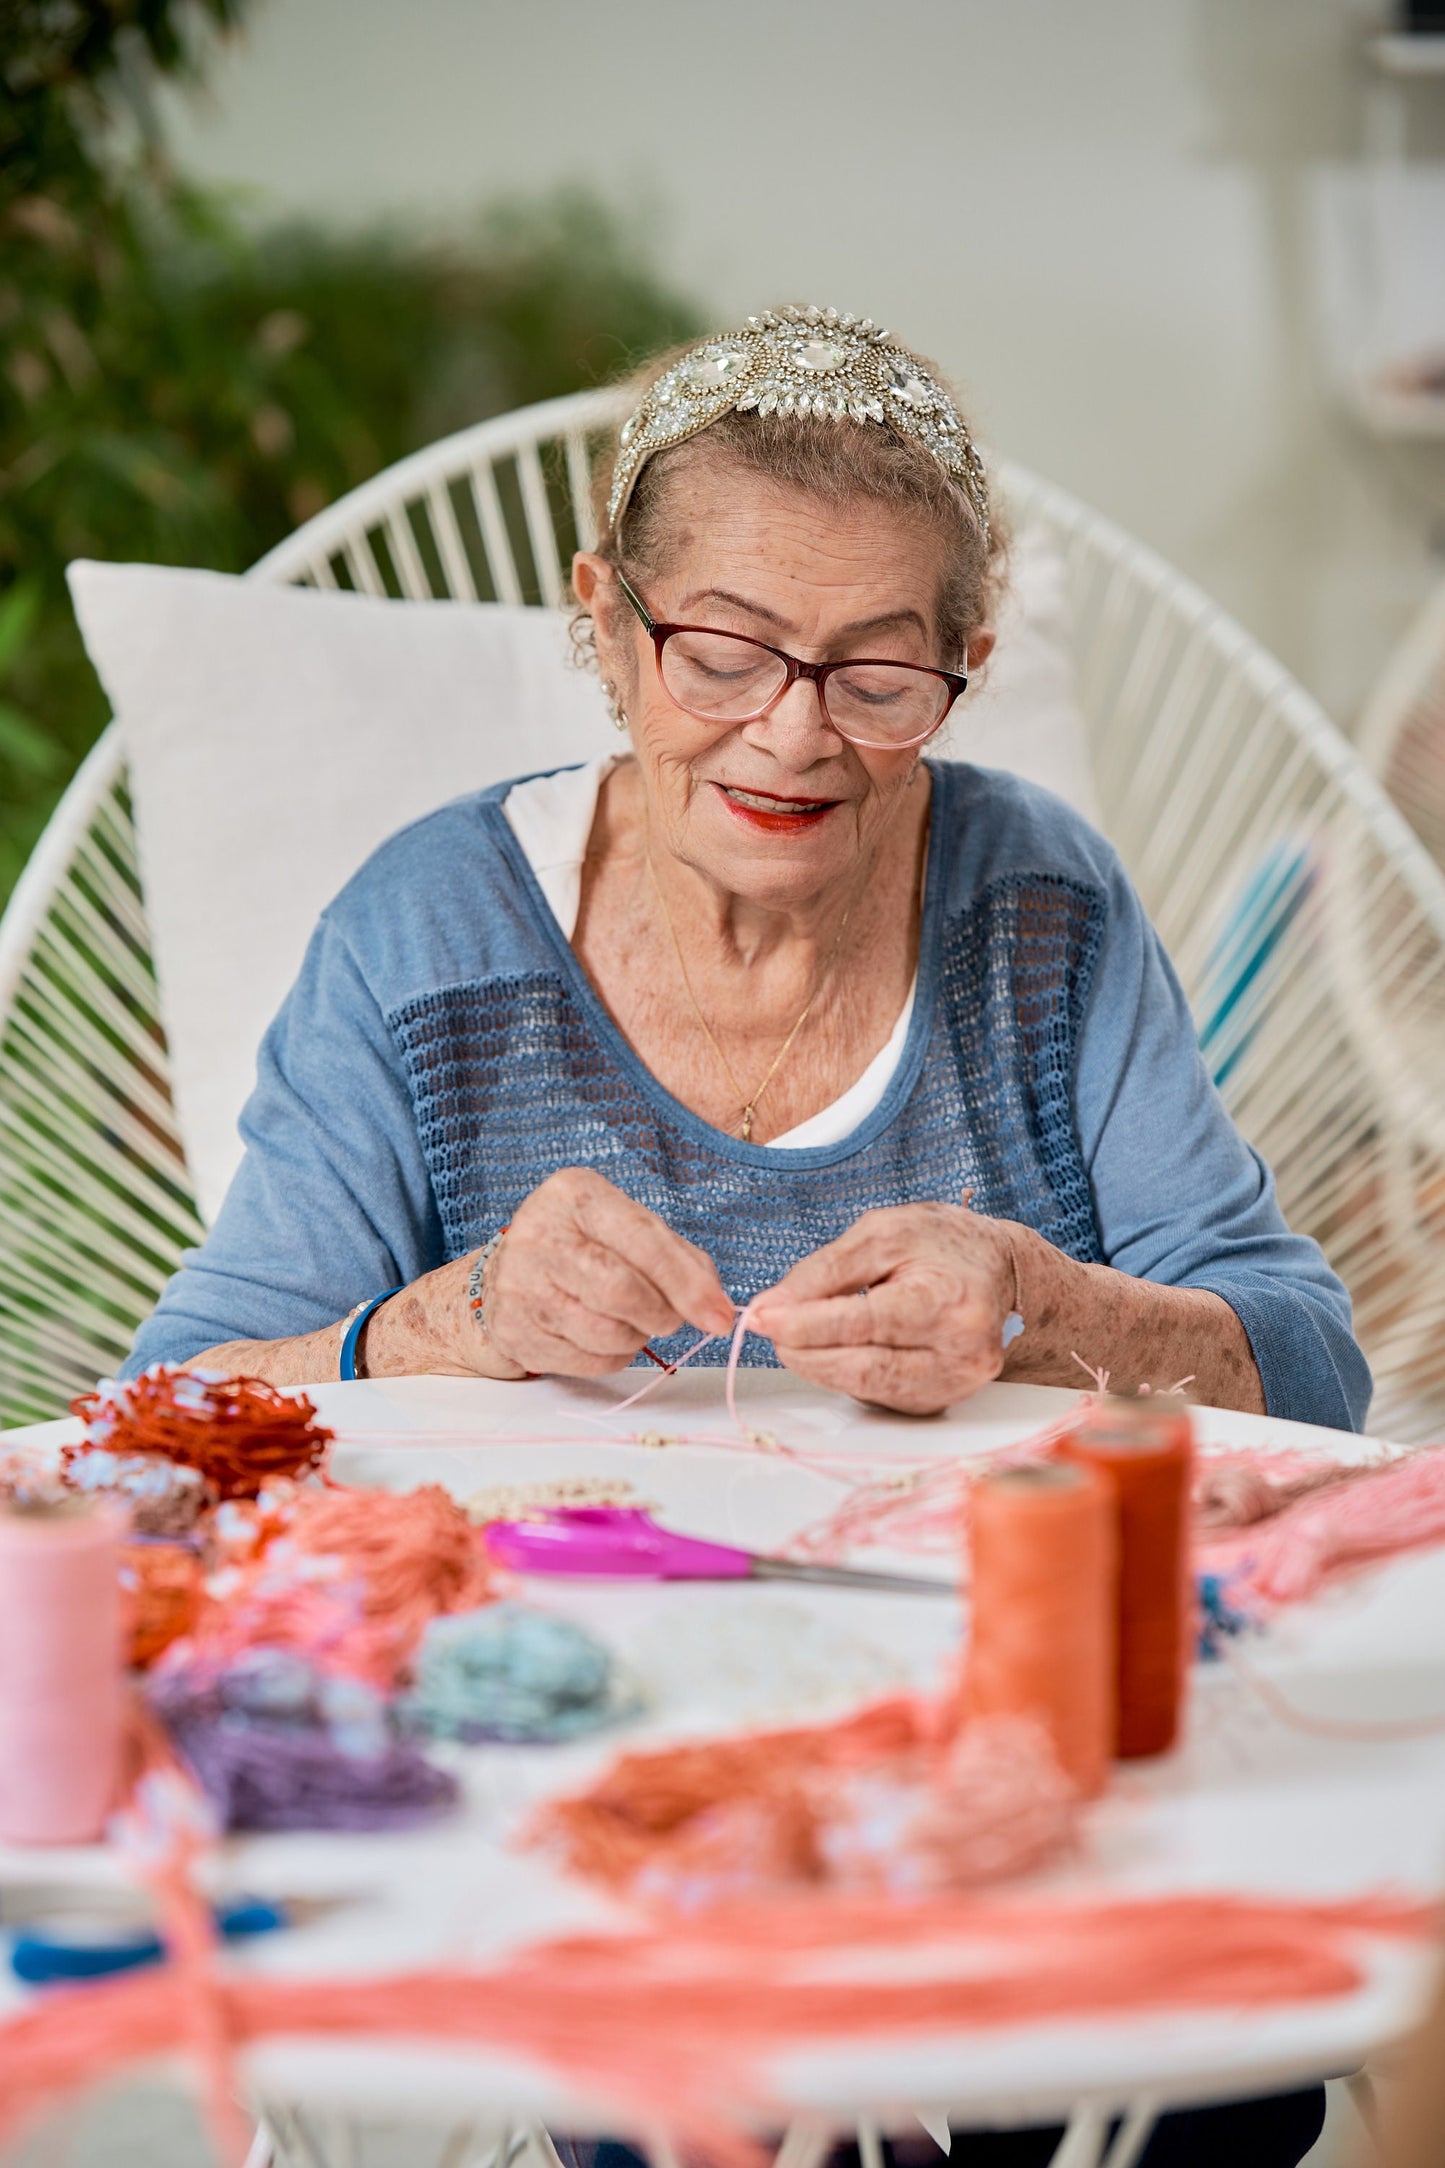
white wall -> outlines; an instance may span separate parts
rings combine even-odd
[[[1341,414],[1325,348],[1316,231],[1321,201],[1356,195],[1368,0],[680,0],[487,0],[260,0],[243,39],[217,60],[206,105],[173,108],[173,141],[191,170],[248,184],[271,209],[452,218],[486,196],[584,177],[635,220],[665,270],[728,318],[773,299],[810,298],[878,316],[957,375],[988,438],[1087,497],[1179,562],[1265,639],[1346,722],[1429,579],[1429,502],[1400,471]],[[1426,148],[1442,140],[1425,115]]]

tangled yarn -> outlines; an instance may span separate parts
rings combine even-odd
[[[72,1992],[41,1995],[0,2028],[0,2141],[14,2137],[52,2101],[103,2082],[128,2065],[190,2049],[207,2073],[214,2122],[234,2097],[233,2051],[273,2038],[452,2044],[554,2071],[570,2092],[607,2103],[620,2128],[667,2131],[677,2152],[697,2152],[727,2168],[760,2168],[755,2131],[776,2117],[779,2058],[861,2040],[926,2041],[1017,2026],[1336,2003],[1360,1990],[1372,1943],[1423,1944],[1439,1929],[1434,1909],[1386,1895],[1317,1902],[1204,1892],[1082,1903],[1049,1893],[1029,1904],[957,1896],[906,1906],[879,1897],[718,1908],[693,1921],[549,1940],[524,1949],[492,1971],[458,1967],[324,1979],[170,1965],[137,1971]],[[184,1949],[171,1903],[165,1932]]]
[[[1346,1464],[1298,1451],[1264,1452],[1247,1448],[1199,1455],[1196,1464],[1193,1503],[1195,1532],[1247,1527],[1269,1519],[1307,1497],[1346,1486],[1376,1472],[1374,1467]]]
[[[1383,1465],[1349,1469],[1350,1480],[1306,1493],[1261,1523],[1206,1536],[1196,1543],[1196,1561],[1211,1572],[1227,1573],[1233,1596],[1273,1606],[1302,1600],[1370,1562],[1445,1541],[1445,1447],[1433,1447]]]
[[[528,1841],[554,1851],[578,1874],[686,1909],[792,1884],[887,1890],[896,1895],[961,1887],[1025,1871],[1066,1848],[1079,1826],[1077,1798],[1040,1729],[1019,1719],[981,1720],[953,1737],[938,1730],[939,1712],[926,1702],[900,1696],[876,1703],[836,1724],[750,1734],[623,1756],[586,1793],[547,1803],[532,1820]]]
[[[324,1668],[345,1672],[390,1690],[416,1648],[429,1621],[443,1613],[469,1610],[491,1599],[494,1578],[481,1539],[466,1514],[440,1486],[430,1485],[402,1495],[383,1490],[329,1490],[299,1494],[284,1528],[252,1561],[214,1576],[195,1638],[196,1656],[218,1669],[256,1647],[296,1648]]]
[[[108,1447],[84,1446],[63,1449],[61,1460],[62,1481],[73,1491],[106,1495],[122,1501],[129,1511],[132,1530],[139,1535],[176,1538],[192,1532],[217,1496],[209,1480],[197,1467],[177,1462],[158,1452],[118,1452]]]
[[[637,1703],[618,1678],[610,1652],[590,1635],[564,1618],[504,1601],[481,1611],[434,1618],[426,1629],[413,1663],[414,1685],[400,1705],[404,1721],[435,1737],[463,1740],[548,1741],[568,1739],[632,1713]]]
[[[152,1677],[149,1702],[163,1720],[168,1737],[227,1830],[376,1830],[413,1827],[453,1807],[459,1795],[456,1780],[395,1735],[386,1701],[362,1682],[327,1675],[292,1651],[256,1650],[219,1674],[177,1665]]]
[[[202,1602],[202,1564],[195,1550],[182,1542],[163,1540],[136,1540],[125,1545],[120,1572],[123,1627],[131,1668],[147,1669],[170,1645],[193,1630]]]
[[[287,1395],[259,1378],[233,1379],[158,1364],[128,1383],[105,1382],[70,1402],[72,1412],[84,1423],[87,1445],[105,1447],[118,1454],[155,1453],[201,1472],[221,1499],[253,1496],[271,1476],[297,1477],[320,1469],[333,1433],[317,1423],[315,1406],[302,1395]]]

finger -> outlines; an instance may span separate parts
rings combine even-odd
[[[550,1281],[598,1313],[636,1331],[639,1342],[653,1336],[674,1333],[684,1321],[681,1313],[646,1275],[617,1251],[585,1237],[574,1246],[574,1254],[564,1261],[551,1261]]]
[[[672,1231],[658,1216],[603,1181],[580,1200],[579,1219],[592,1239],[623,1254],[654,1286],[679,1316],[701,1331],[716,1335],[731,1331],[736,1311],[722,1286],[714,1263],[703,1250]]]
[[[751,1324],[774,1340],[796,1348],[816,1348],[881,1345],[927,1348],[935,1346],[947,1301],[941,1288],[920,1276],[904,1275],[860,1292],[819,1300],[787,1302],[777,1295],[754,1308]]]
[[[996,1375],[1002,1359],[996,1355],[986,1362],[942,1366],[928,1350],[863,1348],[795,1349],[774,1343],[783,1366],[824,1389],[841,1392],[867,1404],[910,1415],[934,1415],[971,1396]]]
[[[624,1368],[631,1357],[602,1355],[584,1350],[567,1340],[533,1324],[522,1334],[508,1334],[505,1346],[494,1342],[507,1357],[533,1375],[577,1376],[602,1376]]]
[[[554,1286],[546,1313],[546,1330],[581,1353],[619,1361],[632,1361],[648,1337],[646,1332],[597,1310],[566,1287]]]

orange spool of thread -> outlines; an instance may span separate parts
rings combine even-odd
[[[1091,1469],[1106,1480],[1113,1495],[1117,1533],[1117,1754],[1124,1759],[1163,1753],[1175,1744],[1181,1724],[1193,1628],[1193,1593],[1189,1557],[1189,1518],[1193,1460],[1193,1425],[1187,1409],[1151,1399],[1115,1399],[1093,1406],[1055,1449],[1061,1461]]]
[[[972,1633],[965,1663],[963,1704],[966,1717],[1015,1715],[1035,1718],[1048,1733],[1062,1767],[1086,1798],[1103,1790],[1113,1749],[1117,1666],[1115,1642],[1115,1516],[1108,1484],[1085,1467],[1053,1462],[1002,1471],[978,1481],[970,1500]]]

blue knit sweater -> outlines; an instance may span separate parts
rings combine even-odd
[[[713,1255],[728,1293],[742,1303],[872,1207],[973,1193],[975,1210],[1026,1222],[1067,1253],[1163,1283],[1213,1289],[1238,1313],[1255,1352],[1271,1414],[1353,1429],[1364,1421],[1371,1381],[1351,1334],[1349,1299],[1313,1243],[1286,1230],[1266,1167],[1235,1131],[1201,1063],[1185,997],[1114,851],[1059,799],[1003,773],[937,762],[915,1007],[901,1060],[881,1103],[842,1141],[812,1148],[759,1148],[716,1130],[674,1099],[636,1058],[589,985],[536,883],[502,810],[508,784],[456,801],[388,840],[321,917],[298,980],[261,1046],[257,1086],[241,1118],[246,1154],[208,1241],[189,1255],[139,1334],[125,1374],[159,1359],[181,1361],[224,1339],[301,1334],[333,1322],[362,1297],[413,1278],[481,1243],[554,1170],[590,1165]]]

